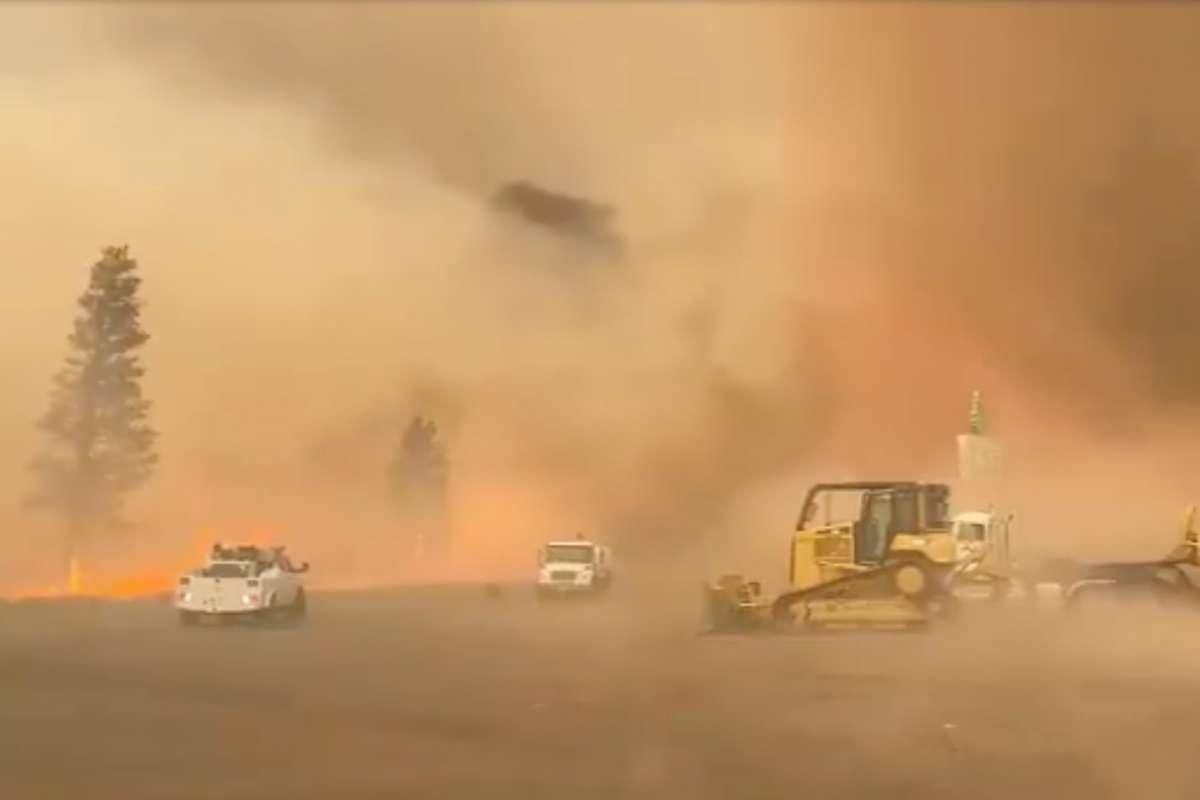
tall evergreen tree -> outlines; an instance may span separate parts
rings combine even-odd
[[[70,351],[60,371],[55,375],[48,410],[38,424],[46,437],[46,448],[32,463],[38,486],[28,500],[32,505],[58,512],[64,520],[66,557],[73,562],[90,537],[118,526],[122,497],[150,478],[157,460],[154,448],[156,433],[147,422],[150,403],[143,398],[141,380],[145,371],[136,352],[150,339],[141,324],[140,279],[136,260],[130,258],[127,246],[103,248],[101,259],[92,265],[87,289],[78,300],[80,310],[68,339]]]
[[[439,438],[436,423],[421,416],[415,416],[404,431],[398,451],[392,465],[393,486],[401,503],[407,505],[423,505],[431,501],[440,501],[445,491],[448,465],[444,447]]]
[[[448,473],[448,460],[435,423],[420,416],[415,416],[405,430],[391,468],[392,485],[403,512],[418,526],[417,550],[424,555],[442,552],[447,544],[445,540],[445,507]]]

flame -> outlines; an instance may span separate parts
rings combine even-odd
[[[10,599],[25,600],[79,598],[100,598],[127,599],[159,595],[170,591],[178,575],[184,568],[178,570],[164,569],[150,569],[141,572],[110,577],[89,574],[76,557],[70,561],[66,586],[58,585],[24,588],[10,594]]]
[[[160,564],[125,573],[105,574],[103,567],[85,568],[79,556],[72,556],[69,561],[66,585],[28,587],[8,594],[9,599],[30,600],[81,597],[96,598],[125,599],[156,596],[169,593],[174,587],[179,575],[203,562],[213,542],[248,544],[266,546],[275,540],[273,530],[268,526],[248,527],[244,533],[222,533],[210,528],[198,530],[175,556],[166,559]]]
[[[36,600],[76,598],[127,599],[168,595],[174,590],[179,576],[204,562],[214,543],[267,546],[284,541],[277,529],[269,525],[244,525],[233,527],[199,529],[179,548],[154,562],[140,564],[135,569],[115,571],[112,564],[86,562],[78,557],[70,558],[65,582],[53,585],[22,587],[0,595],[13,600]],[[454,542],[454,551],[439,557],[419,557],[407,552],[403,558],[387,562],[384,568],[366,575],[361,568],[339,580],[323,577],[319,586],[324,590],[358,590],[417,583],[466,582],[519,578],[526,575],[531,551],[502,547],[484,536]],[[508,559],[504,566],[497,568],[502,554]],[[534,503],[525,511],[532,521]]]
[[[77,595],[81,593],[82,585],[82,577],[81,566],[77,555],[72,555],[69,562],[69,566],[67,590],[67,594],[72,595]]]
[[[147,573],[124,576],[108,583],[89,586],[85,594],[92,596],[126,599],[170,593],[178,573],[154,572]]]

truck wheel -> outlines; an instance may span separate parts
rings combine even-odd
[[[989,599],[993,602],[998,604],[1005,602],[1010,596],[1012,592],[1012,585],[1010,580],[1006,578],[998,578],[991,583]]]
[[[960,608],[959,600],[950,592],[944,593],[937,593],[927,596],[922,603],[924,610],[932,617],[944,621],[948,621],[954,619]]]
[[[292,619],[297,621],[305,618],[307,613],[307,604],[306,595],[303,589],[299,589],[290,609]]]
[[[276,593],[272,593],[267,596],[264,605],[250,616],[257,623],[266,626],[277,625],[290,616],[291,608],[287,606],[278,606]]]

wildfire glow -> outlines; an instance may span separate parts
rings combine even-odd
[[[16,590],[9,595],[12,599],[25,600],[64,598],[98,598],[127,599],[160,595],[171,591],[180,574],[200,564],[214,542],[267,545],[274,541],[271,531],[263,527],[254,527],[244,533],[222,534],[210,529],[199,530],[178,554],[164,560],[161,564],[146,566],[130,572],[112,572],[101,565],[85,567],[79,556],[72,557],[69,562],[65,585],[37,586]]]
[[[67,594],[76,595],[80,594],[82,589],[82,574],[78,556],[74,554],[70,560],[69,564]]]

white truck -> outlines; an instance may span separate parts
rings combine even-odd
[[[252,617],[278,617],[300,620],[306,615],[306,595],[302,575],[309,570],[308,562],[294,567],[283,547],[259,547],[250,545],[226,547],[218,543],[212,549],[206,564],[180,577],[175,602],[182,625],[189,625],[206,618],[222,620]]]
[[[956,546],[957,578],[954,593],[961,599],[1002,599],[1026,596],[1026,586],[1020,578],[1011,545],[1011,534],[1014,518],[1012,513],[1002,514],[990,508],[986,511],[968,511],[957,514],[952,523]]]
[[[610,552],[607,547],[581,538],[571,540],[551,541],[539,548],[539,570],[536,585],[536,595],[539,600],[568,595],[604,593],[610,586],[613,578]]]

